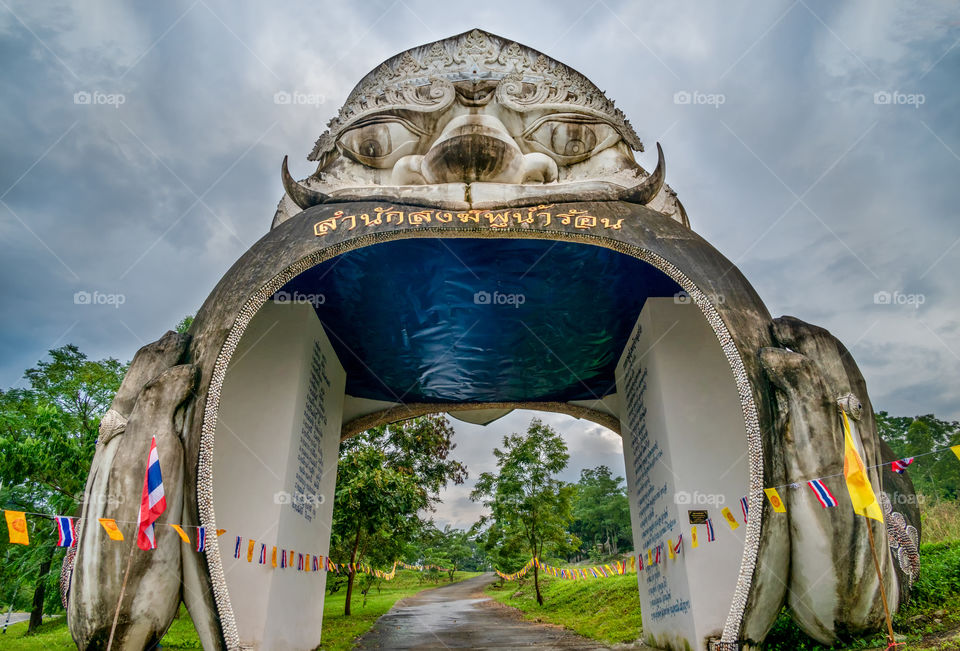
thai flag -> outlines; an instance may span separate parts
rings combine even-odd
[[[297,557],[297,570],[301,572],[304,568],[304,563],[303,554],[299,553]]]
[[[818,500],[823,508],[836,507],[838,503],[835,497],[823,483],[819,478],[808,482],[809,485],[815,494]]]
[[[205,527],[201,526],[198,529],[196,543],[196,551],[201,552],[205,551],[205,540],[206,536]]]
[[[77,540],[74,518],[65,516],[55,516],[58,532],[58,541],[57,545],[60,547],[71,547],[76,546]]]
[[[318,558],[315,554],[312,559],[312,568],[315,572],[320,570],[320,566]]]
[[[137,544],[141,549],[146,550],[156,549],[155,530],[154,523],[160,516],[166,508],[166,502],[162,480],[159,458],[155,437],[152,437],[144,481],[142,498],[138,516],[139,523]]]
[[[280,568],[284,570],[287,566],[287,554],[285,549],[283,549],[280,558]]]
[[[673,550],[675,554],[679,554],[682,547],[682,535],[681,533],[673,549]]]
[[[655,549],[655,553],[654,560],[655,564],[659,564],[660,562],[661,550],[662,544],[658,544]]]
[[[748,511],[748,502],[746,497],[740,498],[740,503],[743,515],[744,522],[747,523]]]
[[[266,563],[266,551],[265,544],[261,544],[259,558],[259,564],[263,565],[264,564]]]
[[[241,538],[242,537],[238,536],[236,538],[234,558],[240,559],[241,547]]]
[[[715,535],[714,530],[712,523],[712,519],[708,518],[705,524],[707,531],[707,541],[712,543],[715,539]]]
[[[914,457],[910,457],[899,460],[896,460],[891,463],[891,469],[895,472],[899,474],[903,474],[907,467],[914,461]]]

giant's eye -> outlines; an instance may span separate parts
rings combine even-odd
[[[347,156],[364,165],[382,169],[392,167],[399,158],[415,151],[422,135],[418,129],[405,120],[391,116],[386,116],[368,120],[351,128],[341,135],[337,145]]]
[[[523,136],[532,147],[555,158],[559,164],[568,165],[584,160],[597,152],[610,146],[618,141],[620,137],[611,125],[587,116],[576,114],[547,115],[536,121],[524,131]]]

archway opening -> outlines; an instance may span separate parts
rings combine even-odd
[[[274,571],[247,563],[247,541],[327,556],[338,441],[364,427],[432,411],[452,411],[475,423],[489,422],[514,407],[559,411],[590,419],[622,433],[635,550],[639,553],[682,535],[687,539],[697,511],[709,511],[716,527],[723,526],[718,506],[747,494],[749,470],[743,410],[730,364],[703,313],[666,273],[632,256],[589,244],[538,239],[415,238],[390,241],[345,252],[297,275],[261,307],[247,327],[227,368],[216,424],[213,499],[218,526],[248,532],[237,555],[223,554],[223,570],[233,617],[243,644],[312,649],[320,640],[324,579]],[[744,529],[718,538],[681,563],[661,564],[637,574],[646,638],[662,646],[701,646],[706,638],[721,637],[739,578]],[[300,500],[285,500],[283,495],[304,495]],[[289,603],[304,604],[291,612]]]

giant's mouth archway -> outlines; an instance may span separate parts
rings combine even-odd
[[[628,433],[624,448],[637,547],[661,532],[640,528],[640,511],[675,503],[675,495],[752,495],[762,483],[762,456],[753,391],[735,341],[717,310],[729,309],[725,293],[696,285],[682,270],[652,250],[577,234],[434,229],[431,233],[405,231],[333,245],[281,268],[244,304],[218,356],[214,377],[223,378],[208,394],[203,447],[217,445],[209,484],[199,477],[198,498],[204,523],[223,527],[242,517],[247,527],[271,537],[322,536],[323,506],[283,521],[268,498],[286,489],[302,464],[287,443],[298,435],[317,349],[325,351],[324,372],[340,396],[338,440],[370,426],[433,411],[449,411],[473,422],[487,422],[515,407],[564,412]],[[699,637],[738,635],[759,539],[759,519],[731,538],[683,570],[687,589],[665,604],[641,583],[641,596],[650,614],[690,613],[690,629],[658,640],[666,647]],[[277,575],[273,589],[249,591],[242,563],[219,551],[207,554],[224,631],[233,632],[239,643],[269,644],[277,634],[279,613],[271,609],[271,590],[295,591],[289,581]],[[691,597],[701,589],[715,595],[709,606]],[[322,583],[317,594],[298,595],[307,603],[322,601]],[[325,470],[337,448],[328,441]],[[665,526],[675,526],[678,519],[664,511]],[[264,463],[278,469],[263,473]],[[636,449],[642,436],[646,450]]]
[[[243,526],[243,537],[324,554],[332,502],[291,505],[272,498],[281,491],[333,495],[338,442],[367,427],[440,410],[483,424],[516,407],[563,412],[604,424],[623,436],[635,547],[642,551],[686,532],[707,512],[725,534],[677,563],[658,565],[638,575],[645,641],[665,649],[732,649],[759,646],[784,605],[804,631],[826,645],[851,632],[872,630],[882,621],[881,580],[896,606],[907,597],[918,567],[886,553],[878,560],[864,541],[905,535],[847,509],[821,509],[794,490],[764,503],[764,487],[791,487],[815,477],[839,477],[847,424],[864,451],[873,484],[914,495],[909,478],[878,468],[885,457],[863,375],[845,347],[826,330],[791,317],[774,319],[736,266],[692,230],[684,208],[668,184],[662,148],[651,171],[636,160],[643,143],[621,110],[587,77],[543,53],[478,29],[403,51],[364,75],[313,147],[314,173],[299,181],[281,164],[284,192],[269,231],[219,280],[186,333],[169,333],[139,350],[107,415],[85,492],[81,539],[71,580],[68,622],[80,647],[113,633],[126,580],[117,546],[103,544],[98,518],[140,518],[123,498],[141,485],[130,459],[141,459],[158,431],[161,463],[176,470],[165,475],[167,495],[186,527]],[[181,552],[179,538],[159,539],[158,550],[136,564],[130,587],[139,596],[122,610],[117,640],[125,648],[142,648],[161,638],[183,599],[206,649],[276,648],[313,649],[319,644],[324,581],[241,564],[211,535],[202,554]],[[721,498],[735,509],[742,498],[742,519],[721,508]]]

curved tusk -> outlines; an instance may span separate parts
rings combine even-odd
[[[288,168],[288,157],[284,156],[281,172],[283,186],[285,190],[290,197],[300,208],[305,210],[313,206],[323,203],[329,199],[328,195],[308,188],[294,180],[290,174]]]
[[[659,192],[664,182],[665,174],[665,162],[663,152],[659,143],[657,143],[658,157],[658,162],[656,167],[652,174],[639,184],[622,192],[619,199],[623,201],[645,205],[651,201]]]

